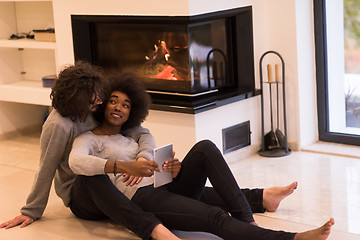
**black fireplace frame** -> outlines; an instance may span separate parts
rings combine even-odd
[[[232,48],[228,50],[228,59],[231,63],[228,67],[228,75],[234,81],[234,85],[230,87],[224,87],[208,94],[202,94],[191,96],[176,93],[170,94],[151,92],[152,102],[152,109],[189,113],[197,113],[236,101],[259,95],[260,91],[255,88],[254,65],[253,33],[252,12],[252,6],[244,7],[190,16],[150,16],[128,15],[71,15],[72,24],[74,51],[75,60],[84,60],[101,66],[97,59],[95,54],[97,45],[94,41],[94,23],[118,22],[123,23],[131,22],[151,24],[165,23],[178,24],[193,24],[220,19],[226,19],[228,41],[227,45]]]

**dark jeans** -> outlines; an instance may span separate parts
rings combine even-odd
[[[265,229],[248,224],[253,220],[251,208],[243,192],[239,187],[221,153],[213,143],[209,141],[201,141],[192,148],[183,161],[181,170],[177,178],[171,183],[165,186],[158,188],[151,186],[140,188],[131,200],[141,207],[144,211],[153,212],[167,228],[188,231],[202,231],[212,233],[224,239],[236,240],[240,239],[249,240],[278,240],[293,239],[295,234]],[[263,211],[262,204],[262,190],[244,190],[249,200],[252,198],[256,201],[251,206],[256,210]],[[214,188],[204,188],[207,177]]]
[[[77,176],[73,185],[71,199],[70,208],[74,215],[80,218],[88,220],[100,220],[109,218],[115,222],[123,225],[143,239],[151,239],[151,234],[155,226],[161,223],[159,219],[155,217],[153,213],[149,212],[144,212],[138,205],[131,201],[116,188],[107,175],[99,175],[95,176]]]

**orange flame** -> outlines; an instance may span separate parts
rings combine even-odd
[[[154,50],[150,56],[145,56],[145,59],[150,62],[150,65],[160,65],[162,70],[154,75],[149,78],[154,78],[172,80],[183,80],[176,77],[175,78],[176,69],[172,66],[168,64],[168,61],[171,55],[168,49],[165,41],[158,40],[159,44],[154,44]],[[165,58],[165,63],[163,63],[163,62]]]

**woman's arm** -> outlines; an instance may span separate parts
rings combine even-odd
[[[89,131],[78,136],[73,142],[72,149],[69,156],[69,166],[74,173],[80,175],[91,176],[105,174],[105,171],[104,171],[107,160],[99,157],[93,156],[91,153],[94,147],[93,145],[94,143],[91,138],[91,134]]]
[[[76,138],[73,144],[72,150],[69,157],[69,166],[76,174],[90,176],[103,174],[108,173],[127,173],[134,176],[151,176],[153,173],[153,171],[159,171],[157,164],[153,161],[140,161],[128,162],[109,160],[98,157],[92,155],[93,147],[94,142],[88,137],[92,134],[85,133]]]
[[[152,176],[154,171],[160,171],[156,162],[152,161],[144,161],[124,162],[118,161],[108,160],[105,165],[105,172],[108,173],[126,173],[133,176],[140,177],[148,177]]]

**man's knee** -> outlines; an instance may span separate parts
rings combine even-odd
[[[110,181],[109,177],[107,176],[109,175],[96,175],[92,176],[78,175],[77,178],[77,180],[83,183],[90,184],[95,182],[97,183],[101,181]]]
[[[220,232],[224,225],[228,224],[228,222],[231,218],[231,217],[228,212],[225,211],[219,207],[214,206],[210,206],[212,207],[209,207],[208,212],[209,225],[210,229],[218,229]]]

